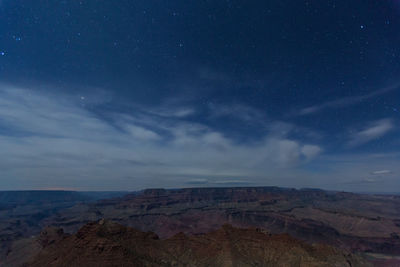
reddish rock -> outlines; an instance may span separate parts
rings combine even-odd
[[[369,266],[366,262],[353,255],[329,246],[309,245],[285,234],[279,235],[271,235],[260,229],[239,229],[226,224],[217,230],[206,234],[196,235],[187,235],[179,233],[172,237],[164,240],[159,239],[153,232],[143,232],[108,221],[101,221],[101,223],[90,223],[81,228],[76,234],[60,240],[44,248],[27,266],[37,267],[46,266],[124,266],[305,266]]]

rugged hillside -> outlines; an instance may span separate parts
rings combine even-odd
[[[80,205],[66,210],[45,220],[47,224],[61,227],[70,232],[75,231],[85,223],[102,218],[110,219],[143,231],[153,231],[163,238],[170,237],[179,232],[190,233],[203,233],[220,228],[225,222],[240,227],[256,227],[265,229],[273,233],[287,233],[295,237],[310,242],[320,242],[355,251],[373,252],[400,255],[400,196],[378,196],[316,190],[303,190],[285,189],[273,187],[261,187],[257,188],[196,188],[173,190],[156,189],[146,190],[142,194],[128,195],[122,198],[99,202],[91,205]]]
[[[46,203],[35,205],[20,205],[0,213],[0,262],[13,255],[24,254],[25,243],[34,240],[26,238],[40,233],[40,229],[49,226],[61,228],[68,233],[74,233],[86,223],[104,218],[145,232],[152,231],[162,238],[169,238],[180,232],[191,234],[207,233],[220,228],[223,224],[228,223],[236,227],[246,228],[253,227],[263,229],[274,234],[288,234],[309,244],[322,243],[357,253],[368,253],[368,258],[380,263],[398,261],[400,253],[400,196],[367,195],[307,189],[303,190],[288,189],[273,187],[257,187],[255,188],[193,188],[172,190],[152,189],[118,198],[93,202],[68,202],[66,207],[63,203]]]
[[[101,220],[97,223],[90,223],[81,228],[75,235],[64,237],[48,245],[44,245],[44,249],[32,260],[26,266],[116,266],[308,266],[369,266],[366,262],[355,256],[328,246],[318,245],[313,246],[297,240],[285,234],[281,235],[272,235],[258,229],[239,229],[225,224],[218,230],[205,234],[188,236],[182,233],[161,241],[157,235],[151,232],[143,232],[108,221]]]
[[[53,191],[40,190],[36,191],[0,191],[0,263],[3,260],[11,246],[19,246],[20,241],[13,245],[14,241],[39,234],[46,225],[43,220],[55,214],[61,210],[78,204],[79,203],[84,205],[88,203],[93,202],[103,197],[116,196],[123,195],[119,192],[84,192],[62,191]]]

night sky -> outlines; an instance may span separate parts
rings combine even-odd
[[[158,1],[152,0],[83,1],[71,0],[0,0],[0,190],[33,189],[116,190],[135,190],[152,187],[257,186],[311,187],[335,190],[371,192],[400,192],[400,0],[313,0],[305,1],[283,0],[269,1],[227,0],[223,1],[193,0]]]

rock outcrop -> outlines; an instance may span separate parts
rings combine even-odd
[[[75,234],[48,245],[30,262],[26,266],[38,267],[47,266],[132,266],[305,266],[367,266],[369,265],[358,257],[338,249],[325,245],[310,245],[293,238],[286,234],[274,235],[259,229],[239,229],[226,224],[217,230],[206,234],[194,235],[187,235],[179,233],[170,238],[162,240],[155,234],[151,232],[143,232],[108,221],[102,221],[87,224]]]

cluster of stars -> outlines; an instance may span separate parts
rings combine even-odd
[[[22,37],[15,35],[13,35],[12,38],[14,40],[17,42],[18,42],[22,41]],[[6,54],[6,51],[0,51],[0,56],[6,56],[7,52]]]

